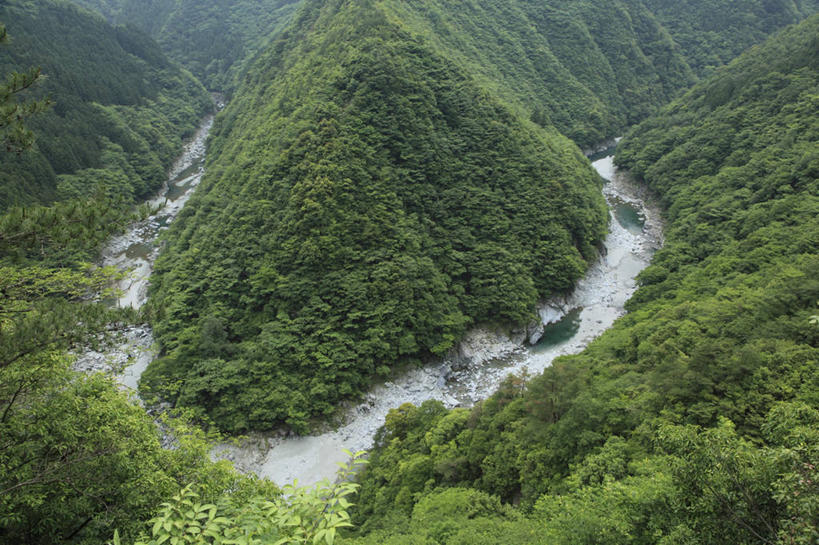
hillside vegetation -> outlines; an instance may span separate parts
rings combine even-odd
[[[524,0],[505,2],[434,0],[404,2],[386,0],[379,3],[390,18],[430,43],[440,54],[467,68],[479,84],[519,107],[539,125],[556,128],[585,148],[622,134],[626,126],[640,120],[670,99],[675,93],[693,82],[693,77],[681,52],[651,14],[638,2],[605,1],[592,3],[587,1],[551,2]]]
[[[226,461],[210,462],[212,436],[189,424],[211,418],[230,432],[287,425],[299,432],[393,368],[440,356],[474,322],[509,324],[528,320],[535,299],[572,288],[606,230],[599,180],[561,130],[582,144],[646,116],[694,74],[705,74],[769,30],[816,9],[809,1],[680,2],[625,2],[309,0],[285,33],[266,30],[284,23],[296,3],[97,0],[110,19],[140,16],[152,33],[190,22],[188,39],[163,46],[216,85],[242,85],[213,132],[208,178],[168,237],[150,308],[165,354],[148,372],[143,388],[192,411],[162,408],[161,426],[108,376],[74,372],[74,354],[115,341],[116,332],[146,315],[105,306],[116,271],[93,265],[102,242],[136,218],[129,205],[159,184],[182,139],[211,104],[203,88],[139,31],[117,27],[59,0],[7,0],[0,5],[0,208],[0,526],[0,543],[52,544],[299,543],[464,545],[539,544],[816,544],[819,489],[819,261],[819,145],[819,17],[810,19],[755,48],[634,129],[616,158],[658,192],[668,210],[668,243],[642,277],[628,315],[580,355],[561,359],[540,377],[510,377],[493,397],[471,409],[446,410],[436,401],[390,412],[364,473],[357,455],[339,482],[305,490],[239,475]],[[39,63],[49,78],[37,89],[18,89]],[[48,93],[57,104],[41,112]]]
[[[691,67],[698,76],[702,76],[729,62],[746,49],[761,42],[775,30],[794,23],[819,11],[819,2],[815,0],[740,0],[736,1],[702,0],[642,0],[644,4],[671,35],[682,51]]]
[[[819,9],[815,0],[781,1],[744,0],[740,2],[689,0],[683,3],[660,0],[590,2],[586,0],[559,2],[548,0],[422,0],[402,1],[383,0],[377,4],[409,31],[423,36],[438,52],[464,66],[487,88],[514,103],[538,124],[556,127],[584,148],[622,134],[625,128],[641,120],[691,84],[695,78],[727,62],[749,46],[759,42],[776,29],[795,22]],[[131,25],[153,36],[168,55],[188,68],[210,89],[233,93],[253,59],[279,31],[287,27],[302,2],[295,0],[149,0],[73,0],[79,4],[102,13],[112,22]]]
[[[36,96],[49,96],[54,104],[49,111],[32,119],[29,125],[36,135],[36,148],[18,155],[6,154],[0,164],[0,212],[12,205],[27,205],[89,196],[101,190],[111,197],[117,196],[128,202],[148,196],[164,183],[168,168],[181,148],[183,138],[193,133],[200,119],[211,107],[210,98],[200,84],[189,74],[170,62],[149,38],[132,30],[111,27],[100,18],[61,0],[39,0],[32,2],[10,0],[0,5],[0,18],[9,30],[12,40],[0,50],[0,74],[26,70],[32,66],[41,68],[46,80],[35,89]]]
[[[185,66],[209,89],[222,92],[232,91],[248,66],[248,62],[270,41],[271,37],[289,23],[298,5],[297,0],[73,0],[78,4],[101,13],[111,22],[135,27],[153,37],[170,58]]]
[[[816,540],[817,457],[819,453],[819,327],[810,321],[819,300],[819,145],[819,17],[814,17],[743,55],[632,131],[618,150],[617,161],[662,195],[669,222],[666,245],[639,278],[641,287],[629,303],[630,313],[580,355],[562,358],[541,375],[526,382],[512,378],[491,398],[472,409],[445,410],[437,403],[403,407],[390,413],[364,476],[355,518],[368,536],[354,543],[597,543],[602,535],[607,543],[810,543]]]
[[[604,234],[606,216],[598,178],[569,140],[531,124],[474,82],[473,77],[397,24],[376,3],[310,2],[295,23],[256,63],[214,131],[206,181],[169,235],[167,249],[157,264],[152,303],[157,312],[155,325],[165,356],[151,366],[143,382],[179,404],[200,407],[225,430],[267,429],[285,423],[303,431],[308,417],[334,413],[341,399],[360,393],[376,375],[387,376],[398,363],[413,363],[448,351],[471,323],[490,320],[517,323],[529,320],[538,299],[570,288],[596,254],[594,246]]]
[[[215,129],[206,183],[172,232],[154,281],[155,322],[164,357],[147,372],[143,388],[177,404],[196,407],[226,430],[267,429],[283,423],[303,431],[311,418],[333,414],[340,400],[361,393],[375,376],[388,376],[397,364],[421,362],[450,350],[469,325],[482,322],[521,323],[529,319],[536,300],[569,288],[584,270],[603,231],[603,216],[592,173],[557,131],[587,144],[615,135],[627,124],[642,118],[692,79],[691,71],[668,35],[642,4],[568,2],[558,8],[533,2],[383,2],[305,2],[295,22],[259,56]]]

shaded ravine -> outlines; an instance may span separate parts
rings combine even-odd
[[[160,251],[159,236],[177,216],[201,181],[204,171],[207,138],[213,123],[213,116],[207,116],[193,137],[185,146],[183,152],[170,170],[168,180],[155,198],[148,201],[149,205],[160,210],[144,220],[134,223],[121,235],[112,238],[102,249],[101,265],[110,266],[128,274],[116,285],[120,296],[110,301],[111,306],[140,308],[147,300],[147,290],[154,263]],[[127,328],[119,344],[104,352],[88,350],[79,356],[74,364],[75,369],[88,372],[103,371],[113,371],[118,382],[131,389],[136,390],[141,374],[156,356],[152,331],[148,323]]]
[[[335,430],[311,436],[252,436],[239,445],[222,445],[215,448],[214,455],[232,460],[240,470],[257,474],[283,484],[296,480],[303,485],[334,477],[338,462],[346,461],[344,450],[356,451],[369,449],[389,410],[406,403],[418,405],[430,399],[441,400],[447,407],[468,406],[491,395],[509,373],[539,374],[558,356],[578,353],[625,313],[624,304],[636,289],[635,277],[649,264],[654,252],[662,245],[662,226],[659,206],[648,196],[644,187],[632,182],[626,174],[617,172],[609,155],[592,163],[606,181],[603,191],[611,211],[610,232],[604,242],[604,251],[570,295],[552,299],[539,307],[540,322],[518,332],[504,333],[481,329],[472,330],[447,359],[437,364],[408,371],[392,381],[373,387],[362,402],[344,411],[343,424]]]

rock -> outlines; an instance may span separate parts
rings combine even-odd
[[[515,329],[512,330],[509,335],[509,340],[513,343],[517,345],[523,345],[526,341],[528,337],[528,326],[527,328]]]
[[[545,324],[541,321],[532,321],[527,328],[527,338],[528,344],[533,345],[537,343],[541,338],[545,330]]]
[[[517,350],[522,343],[514,341],[504,334],[481,328],[475,328],[467,333],[451,354],[450,360],[452,369],[456,371],[472,366],[480,365],[490,360],[503,357]]]

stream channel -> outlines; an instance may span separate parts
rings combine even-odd
[[[348,459],[344,451],[368,450],[388,411],[405,403],[419,404],[437,398],[447,407],[470,406],[492,394],[508,374],[540,374],[556,357],[580,352],[625,313],[624,304],[636,289],[635,279],[662,244],[661,211],[644,187],[631,181],[627,175],[615,169],[610,153],[591,163],[606,181],[603,191],[610,208],[610,227],[601,255],[569,295],[547,300],[538,307],[539,322],[512,333],[477,328],[470,331],[446,359],[422,368],[412,369],[391,380],[374,386],[364,397],[342,410],[341,425],[315,435],[301,437],[287,434],[255,434],[237,443],[216,445],[212,456],[231,459],[239,470],[269,478],[281,485],[297,480],[302,485],[333,478],[339,462]],[[103,250],[102,262],[131,272],[120,284],[121,296],[111,304],[138,308],[146,302],[149,278],[160,247],[158,237],[179,212],[201,180],[204,170],[205,144],[213,119],[207,118],[172,169],[167,184],[151,204],[165,204],[158,213],[131,226],[127,232],[110,240]],[[75,368],[85,371],[113,371],[120,384],[135,390],[141,374],[157,353],[150,326],[145,324],[126,329],[123,342],[106,353],[87,351],[78,358]]]

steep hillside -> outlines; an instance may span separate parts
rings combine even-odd
[[[692,0],[642,0],[645,5],[670,34],[683,52],[689,64],[698,76],[702,76],[727,63],[749,47],[762,41],[773,32],[782,27],[796,22],[819,11],[819,3],[815,0],[744,0],[736,1]]]
[[[447,352],[470,324],[483,321],[519,322],[528,320],[538,299],[570,288],[596,253],[594,247],[604,233],[606,216],[598,178],[571,142],[522,118],[475,82],[472,75],[440,55],[424,40],[414,37],[374,2],[314,2],[308,3],[296,23],[260,57],[214,131],[207,179],[168,238],[168,247],[157,264],[152,303],[157,312],[156,329],[165,356],[149,368],[143,382],[179,404],[199,407],[230,431],[271,428],[284,422],[303,431],[308,417],[331,414],[340,400],[362,391],[376,375],[385,376],[399,363],[412,363]]]
[[[693,82],[695,77],[727,62],[749,46],[759,42],[776,29],[795,22],[819,9],[815,0],[781,1],[744,0],[740,2],[693,0],[684,2],[607,0],[602,2],[533,0],[492,1],[480,0],[424,0],[402,1],[382,0],[378,6],[411,32],[422,35],[441,54],[461,64],[480,79],[480,84],[518,106],[539,125],[554,126],[585,148],[621,134],[625,128],[642,119]],[[249,66],[248,61],[288,24],[301,2],[294,0],[210,0],[206,2],[183,0],[74,0],[81,5],[100,11],[111,21],[133,25],[154,37],[170,57],[186,66],[211,89],[232,92]]]
[[[113,28],[99,17],[60,0],[39,0],[32,2],[10,0],[0,5],[0,19],[8,28],[13,41],[0,50],[0,73],[5,74],[38,65],[47,78],[35,91],[40,96],[48,96],[54,101],[54,108],[30,121],[30,127],[37,136],[35,149],[17,156],[7,154],[0,165],[0,211],[13,204],[30,204],[75,197],[86,197],[103,186],[106,192],[129,200],[146,196],[162,184],[166,170],[181,147],[182,139],[193,131],[202,115],[211,108],[208,94],[191,75],[170,62],[148,36],[121,27]]]
[[[270,41],[271,37],[292,19],[292,15],[299,4],[297,0],[73,0],[78,4],[99,11],[111,22],[133,26],[151,35],[171,58],[186,67],[210,89],[225,92],[232,91],[255,53]]]
[[[667,243],[640,277],[641,287],[629,304],[631,312],[580,355],[561,359],[540,376],[530,380],[510,379],[495,396],[473,409],[445,410],[437,403],[397,409],[389,416],[364,476],[356,518],[367,536],[354,543],[437,543],[441,544],[566,543],[606,543],[812,543],[819,534],[815,508],[819,492],[815,460],[819,454],[819,327],[811,321],[819,298],[819,101],[819,15],[754,48],[635,129],[622,144],[616,160],[660,193],[668,209]],[[498,500],[531,508],[525,516]]]
[[[468,69],[482,85],[511,103],[518,105],[538,124],[555,127],[583,147],[588,147],[622,134],[626,126],[643,118],[693,82],[693,77],[681,53],[650,13],[639,3],[610,0],[592,3],[584,0],[557,2],[518,0],[507,2],[432,0],[406,2],[387,0],[379,3],[392,18],[430,42],[438,52]]]
[[[214,132],[209,179],[183,219],[158,266],[154,302],[159,312],[156,325],[166,356],[146,374],[146,385],[180,404],[197,406],[228,430],[268,428],[284,421],[302,430],[310,417],[333,413],[339,400],[360,392],[374,375],[387,376],[396,363],[422,360],[450,349],[469,324],[488,320],[524,322],[537,299],[568,287],[581,273],[601,230],[600,202],[576,156],[553,134],[554,128],[586,145],[617,134],[628,124],[643,117],[691,80],[692,75],[667,33],[641,4],[569,2],[557,6],[533,2],[378,1],[361,4],[312,1],[304,4],[296,21],[257,60]]]

